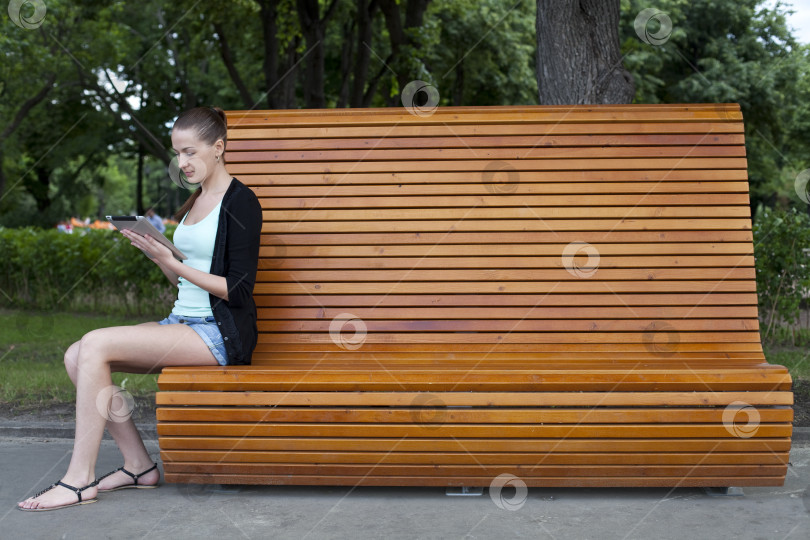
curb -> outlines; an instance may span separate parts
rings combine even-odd
[[[793,427],[792,442],[797,443],[806,444],[810,444],[810,427]]]
[[[74,439],[75,427],[72,422],[37,422],[33,423],[9,422],[0,422],[0,434],[7,438],[23,438],[27,437],[46,438],[59,438]],[[791,440],[793,444],[803,445],[810,445],[810,427],[793,427]],[[144,441],[158,439],[156,425],[157,424],[135,424]],[[113,440],[105,429],[103,440]]]
[[[73,439],[75,434],[75,424],[71,422],[0,422],[0,433],[5,438],[31,438],[64,439]],[[153,440],[157,440],[157,435],[156,424],[135,424],[144,441]],[[112,438],[105,429],[103,440],[112,440]]]

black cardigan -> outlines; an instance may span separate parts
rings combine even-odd
[[[253,297],[253,292],[257,270],[262,222],[262,209],[254,192],[234,177],[222,199],[210,273],[227,278],[228,301],[209,293],[212,312],[221,332],[228,355],[228,364],[249,364],[258,339],[256,306]]]

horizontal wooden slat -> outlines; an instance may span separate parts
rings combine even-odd
[[[391,476],[381,477],[369,475],[352,476],[260,475],[234,475],[174,473],[167,472],[164,479],[168,482],[236,484],[289,485],[404,486],[490,486],[494,478],[486,476],[449,478],[434,476]],[[728,486],[781,486],[784,482],[784,476],[771,476],[742,477],[730,476],[676,478],[672,477],[535,477],[521,478],[527,487],[692,487],[702,486],[709,487]]]
[[[644,318],[628,319],[596,318],[571,320],[544,318],[531,319],[526,317],[531,313],[524,313],[525,317],[508,319],[490,319],[488,313],[479,312],[476,318],[449,320],[423,319],[417,320],[402,320],[398,319],[384,320],[373,318],[362,321],[362,332],[463,332],[467,333],[518,332],[646,332],[657,324],[663,329],[657,331],[666,335],[668,341],[680,338],[680,333],[702,331],[753,331],[759,328],[758,319],[692,319],[672,318],[664,321]],[[334,327],[334,320],[322,319],[318,320],[260,320],[258,324],[262,333],[286,332],[315,333],[331,332]],[[351,322],[337,329],[352,336],[357,331]],[[653,336],[648,336],[641,341],[651,341]],[[560,336],[560,341],[564,340],[564,336]]]
[[[506,147],[510,148],[589,147],[641,146],[646,147],[682,145],[696,146],[701,145],[744,145],[744,136],[740,134],[705,134],[670,133],[666,134],[601,134],[579,135],[548,135],[539,140],[536,135],[470,136],[460,140],[458,136],[388,137],[369,137],[359,138],[345,137],[297,139],[268,138],[266,139],[230,140],[228,144],[229,160],[232,152],[294,150],[368,149],[443,148],[489,148]]]
[[[270,475],[293,475],[297,477],[309,475],[338,476],[350,475],[360,477],[368,473],[369,468],[373,467],[374,476],[418,476],[441,477],[486,476],[492,479],[501,474],[512,474],[520,478],[545,477],[587,477],[592,478],[609,477],[642,476],[675,477],[681,478],[715,476],[774,476],[786,473],[786,465],[689,465],[685,466],[597,465],[556,466],[552,465],[521,466],[509,465],[414,465],[410,464],[396,465],[366,464],[357,465],[345,464],[328,465],[324,464],[236,464],[186,463],[173,463],[171,469],[173,474],[187,474]]]
[[[484,408],[452,409],[442,408],[440,398],[429,396],[424,401],[424,408],[393,409],[363,408],[316,408],[310,407],[268,408],[239,408],[163,407],[158,410],[157,419],[161,422],[315,422],[418,423],[424,425],[449,422],[454,423],[508,423],[512,424],[529,423],[559,424],[570,423],[605,423],[634,422],[680,423],[691,421],[700,423],[723,422],[724,408],[665,408],[661,409],[617,408],[576,408],[568,409],[550,408],[538,409],[516,408]],[[788,423],[793,421],[793,412],[792,408],[757,408],[759,420],[766,423],[783,422]]]
[[[439,333],[414,332],[410,333],[368,333],[362,337],[363,346],[367,343],[448,343],[457,344],[468,343],[497,345],[509,343],[556,344],[567,341],[573,343],[607,344],[612,343],[635,343],[652,347],[651,343],[655,343],[655,337],[648,333],[622,332],[567,332],[563,333],[545,332],[477,332],[460,331]],[[726,342],[741,342],[760,343],[759,331],[743,332],[734,332],[730,331],[718,332],[677,331],[674,337],[672,331],[663,331],[663,339],[667,349],[662,349],[661,356],[677,353],[681,344],[687,343]],[[330,350],[338,349],[335,338],[328,333],[312,333],[314,334],[260,332],[258,343],[315,343],[328,344]]]
[[[791,406],[793,402],[793,392],[772,390],[764,391],[720,392],[710,391],[672,392],[516,392],[440,392],[435,394],[448,406],[566,406],[570,407],[595,406],[726,406],[734,402],[739,401],[755,406]],[[274,392],[270,391],[260,392],[221,392],[173,391],[172,384],[161,381],[161,391],[156,394],[157,405],[228,406],[390,406],[412,406],[415,400],[424,399],[425,392],[396,391],[392,392]]]
[[[754,268],[731,265],[734,260],[727,260],[728,267],[690,268],[603,268],[599,266],[577,266],[578,271],[593,274],[582,276],[563,268],[546,269],[542,268],[522,269],[469,269],[465,268],[449,270],[439,269],[422,270],[418,269],[384,269],[372,268],[360,270],[345,270],[338,273],[327,270],[267,271],[257,271],[257,280],[268,283],[275,283],[295,281],[342,281],[460,281],[526,281],[530,280],[559,282],[563,281],[592,279],[597,280],[692,280],[696,279],[715,280],[741,280],[754,278]],[[743,261],[747,259],[737,256],[736,261]]]
[[[585,319],[593,321],[612,319],[657,318],[671,319],[702,318],[719,318],[756,319],[757,315],[756,305],[750,306],[712,306],[598,307],[557,307],[527,311],[525,307],[500,308],[486,307],[486,320],[527,318],[536,319]],[[477,319],[482,317],[482,313],[475,308],[465,307],[450,307],[418,308],[406,306],[391,307],[355,308],[351,314],[365,321],[380,319],[394,320],[399,319]],[[296,320],[313,319],[331,320],[345,312],[345,308],[300,308],[278,307],[276,308],[258,308],[258,318],[277,320],[291,319]]]
[[[342,179],[337,185],[324,185],[322,181],[314,185],[281,185],[255,189],[257,196],[265,208],[279,205],[328,207],[333,205],[390,206],[440,206],[497,206],[501,207],[516,206],[546,207],[551,206],[585,206],[589,201],[594,205],[623,205],[627,206],[665,204],[668,199],[674,204],[686,205],[690,197],[693,201],[690,206],[717,205],[745,205],[748,198],[746,182],[670,182],[659,181],[654,182],[546,183],[537,183],[532,173],[524,172],[519,175],[508,176],[501,178],[473,179],[472,183],[467,175],[467,183],[443,184],[437,181],[419,184],[370,185],[353,183]],[[580,201],[573,195],[578,192],[582,195]],[[701,193],[706,197],[695,197]],[[724,197],[725,201],[717,200]]]
[[[445,439],[410,437],[398,439],[384,438],[351,438],[227,437],[184,437],[162,436],[158,439],[163,450],[189,449],[193,450],[264,451],[374,451],[392,452],[392,448],[399,452],[534,452],[549,453],[572,452],[624,452],[630,455],[651,452],[700,452],[710,454],[716,452],[759,452],[766,454],[787,452],[790,448],[790,438],[736,438],[730,437],[719,439],[706,438],[662,439],[583,439],[567,438],[560,440],[526,439]]]
[[[582,371],[500,370],[476,366],[438,370],[425,367],[392,370],[380,364],[377,368],[353,369],[336,369],[329,365],[307,371],[300,369],[274,369],[270,366],[256,366],[252,369],[230,369],[226,371],[191,371],[166,373],[161,382],[162,388],[170,390],[259,391],[384,391],[405,392],[428,388],[434,392],[466,391],[485,392],[505,391],[526,392],[595,391],[622,392],[626,391],[645,392],[714,390],[719,391],[790,390],[790,377],[785,373],[764,371],[757,377],[750,371],[727,368],[716,374],[703,371],[692,374],[667,374],[662,370],[642,369],[610,372]]]
[[[385,464],[389,463],[466,464],[522,464],[526,463],[551,465],[558,464],[625,464],[630,459],[637,464],[670,464],[693,465],[747,464],[788,465],[790,453],[780,452],[743,453],[739,452],[714,452],[710,453],[688,452],[614,453],[601,452],[561,453],[433,452],[347,452],[269,451],[235,451],[229,452],[214,450],[187,450],[179,451],[169,450],[161,452],[161,460],[171,463],[177,462],[220,463],[231,462],[244,463],[362,463]]]
[[[661,219],[595,219],[551,219],[460,220],[454,221],[433,220],[425,221],[356,221],[322,222],[303,221],[289,222],[265,222],[263,230],[273,234],[293,232],[301,233],[308,232],[378,232],[387,230],[392,232],[467,231],[539,231],[546,230],[606,232],[616,230],[680,230],[741,230],[750,229],[751,225],[748,219],[735,218],[699,219],[701,218]]]
[[[506,207],[515,206],[520,208],[531,207],[542,213],[550,208],[569,207],[567,211],[585,214],[584,209],[596,206],[608,206],[629,209],[639,206],[656,208],[673,206],[700,207],[708,214],[717,214],[724,209],[742,207],[749,210],[747,193],[706,193],[696,201],[693,194],[673,194],[645,193],[642,200],[638,194],[560,195],[546,195],[510,197],[508,192],[491,192],[486,194],[474,195],[458,194],[411,196],[398,195],[383,197],[365,195],[350,197],[337,196],[307,197],[277,197],[260,199],[261,207],[270,209],[281,208],[371,208],[388,210],[397,207],[417,207],[433,216],[439,215],[433,211],[442,207],[470,207],[474,210],[491,210],[495,207],[506,215],[515,217]],[[387,219],[383,213],[379,219]],[[474,208],[484,206],[491,208]]]
[[[599,281],[591,279],[571,279],[570,281],[478,282],[432,282],[428,281],[416,282],[317,282],[273,283],[257,282],[254,289],[254,294],[406,294],[523,294],[580,293],[586,294],[647,293],[703,293],[756,292],[756,285],[753,280],[683,281],[646,280],[642,281]]]
[[[668,109],[664,106],[647,107],[610,105],[599,107],[536,107],[532,108],[510,107],[493,107],[488,110],[474,107],[436,107],[428,117],[413,114],[404,108],[344,108],[336,110],[311,110],[304,114],[301,110],[273,111],[273,115],[258,111],[227,111],[228,127],[259,125],[291,126],[327,124],[337,126],[362,124],[368,126],[379,124],[418,124],[441,123],[448,126],[459,124],[485,124],[490,123],[507,124],[544,123],[645,122],[664,122],[740,121],[743,117],[734,104],[727,105],[688,105],[673,106]]]
[[[452,230],[441,232],[408,232],[366,233],[344,232],[338,235],[325,232],[310,234],[293,233],[281,235],[272,231],[264,231],[261,244],[265,245],[282,243],[292,245],[340,245],[365,244],[376,245],[405,244],[417,247],[424,246],[435,246],[438,250],[442,245],[471,244],[485,244],[493,242],[525,246],[534,244],[545,245],[551,244],[564,246],[572,242],[584,242],[581,232],[567,231],[522,231],[480,232],[472,233]],[[613,244],[646,244],[653,253],[660,242],[666,247],[671,243],[703,244],[708,247],[720,249],[725,244],[732,243],[735,249],[740,247],[737,243],[746,243],[749,247],[747,253],[753,253],[752,234],[750,230],[738,230],[666,231],[656,230],[628,231],[609,230],[596,232],[590,240],[591,245]]]
[[[656,373],[691,374],[715,372],[728,369],[755,377],[789,372],[782,366],[767,364],[761,349],[746,350],[743,346],[737,351],[728,352],[726,344],[713,344],[720,352],[711,350],[703,344],[697,344],[691,350],[685,345],[685,350],[665,358],[644,344],[631,350],[630,344],[624,343],[620,349],[610,351],[596,346],[592,352],[580,346],[568,348],[569,344],[556,344],[547,351],[526,353],[518,349],[507,351],[491,348],[480,350],[467,346],[464,350],[454,350],[449,355],[439,347],[421,348],[414,346],[413,350],[387,347],[383,344],[370,344],[369,349],[345,350],[329,352],[291,347],[287,350],[279,350],[273,355],[277,366],[290,363],[307,371],[332,364],[344,365],[369,363],[379,365],[383,361],[394,368],[408,364],[426,366],[432,369],[460,370],[473,366],[491,367],[508,366],[512,369],[548,372],[583,372],[596,370],[601,373],[625,373],[629,371],[652,370]],[[215,366],[191,368],[194,372],[201,371],[223,372],[233,369],[250,371],[256,369],[255,364],[251,366],[233,366],[226,369]],[[172,366],[170,372],[185,372],[182,366]],[[452,345],[462,349],[464,344]]]
[[[745,156],[745,145],[731,146],[707,145],[703,146],[699,145],[685,146],[638,146],[616,147],[607,146],[591,147],[571,147],[559,148],[546,146],[511,148],[504,146],[496,148],[445,148],[435,149],[428,147],[405,149],[379,148],[373,147],[358,149],[322,150],[284,150],[228,151],[228,160],[230,165],[259,162],[272,162],[276,164],[287,162],[311,163],[324,161],[330,163],[366,161],[389,161],[406,162],[416,160],[468,160],[553,159],[569,159],[584,160],[610,158],[632,159],[639,158],[683,157],[687,155],[690,159],[707,157],[718,158],[740,157]]]
[[[275,258],[300,259],[293,262],[299,267],[303,267],[304,261],[316,258],[321,262],[308,262],[307,266],[366,263],[364,268],[389,266],[396,263],[414,267],[432,264],[445,266],[452,261],[458,267],[470,266],[472,262],[478,262],[480,266],[494,267],[499,264],[512,266],[562,266],[562,253],[566,246],[511,244],[495,245],[389,246],[358,245],[346,246],[293,246],[276,237],[275,244],[260,247],[260,261]],[[728,260],[736,262],[736,266],[753,266],[754,257],[738,244],[665,244],[659,247],[646,244],[589,244],[600,256],[599,267],[622,266],[649,267],[684,266],[721,266]],[[265,243],[273,242],[274,238],[268,238]],[[724,257],[737,254],[737,258]]]
[[[523,354],[538,361],[540,366],[559,363],[561,358],[573,368],[579,365],[583,354],[588,354],[591,361],[603,361],[603,367],[617,366],[625,369],[646,361],[656,360],[668,364],[679,361],[682,369],[695,368],[689,362],[696,352],[712,355],[719,353],[722,358],[738,358],[740,354],[748,358],[756,358],[753,364],[759,367],[786,371],[785,367],[763,364],[765,359],[760,342],[716,342],[700,341],[679,343],[676,351],[665,359],[651,351],[649,343],[624,341],[615,343],[499,343],[497,347],[475,343],[410,342],[406,344],[396,343],[363,343],[362,354],[399,353],[416,357],[429,358],[440,362],[467,354],[488,357],[501,353],[510,355]],[[269,346],[259,343],[256,350],[262,352],[308,354],[316,361],[338,356],[349,358],[355,351],[344,349],[337,350],[318,343],[291,343]],[[623,358],[617,359],[616,355],[627,355]]]
[[[722,192],[729,191],[748,193],[747,188],[739,189],[748,183],[747,171],[743,169],[679,169],[665,168],[661,169],[627,170],[589,170],[567,171],[563,174],[557,171],[521,170],[520,175],[521,185],[530,185],[534,183],[549,184],[549,188],[560,193],[571,193],[572,186],[587,183],[599,192],[610,193],[601,185],[644,182],[652,185],[674,183],[679,189]],[[366,186],[375,185],[379,190],[388,185],[402,186],[401,191],[390,194],[414,194],[412,189],[425,188],[446,192],[455,187],[468,189],[477,184],[478,177],[472,183],[469,172],[452,171],[431,171],[430,176],[418,172],[396,171],[384,175],[354,170],[337,174],[329,170],[308,173],[294,172],[285,174],[268,167],[267,171],[239,175],[244,181],[260,198],[274,196],[277,187],[310,185],[316,187],[326,186],[337,187]],[[491,171],[512,170],[496,162],[489,165]],[[633,189],[629,186],[620,186],[620,192]],[[545,189],[542,184],[533,189]],[[312,196],[303,191],[300,196]],[[466,186],[455,186],[451,184],[463,184]]]
[[[284,269],[354,269],[369,270],[403,268],[414,269],[434,268],[441,269],[452,267],[456,269],[481,268],[563,268],[576,260],[579,269],[589,263],[588,251],[583,251],[575,258],[570,256],[565,258],[561,255],[554,257],[438,257],[400,258],[379,256],[370,261],[366,258],[337,257],[316,259],[312,257],[303,257],[297,258],[287,257],[278,263],[278,267]],[[636,256],[600,256],[593,269],[640,268],[657,268],[726,267],[731,266],[737,268],[754,266],[754,257],[749,255],[729,256],[697,256],[640,255]]]
[[[528,136],[539,138],[537,144],[542,145],[556,135],[590,135],[597,133],[609,135],[662,134],[696,134],[708,140],[711,136],[723,134],[741,134],[745,131],[741,122],[728,122],[723,119],[687,122],[663,122],[659,121],[608,123],[567,123],[563,122],[549,123],[500,124],[462,124],[448,125],[443,122],[419,125],[400,124],[395,126],[385,125],[303,126],[294,122],[282,127],[269,127],[256,123],[244,124],[239,117],[233,119],[229,118],[228,141],[267,139],[271,140],[288,139],[332,138],[339,137],[344,139],[378,137],[431,137]]]
[[[511,159],[497,160],[501,164],[517,171],[532,170],[540,171],[631,170],[670,169],[746,169],[747,163],[745,157],[697,157],[657,158],[653,157],[616,159],[606,158],[574,159]],[[389,173],[415,171],[428,173],[446,171],[469,171],[482,173],[493,166],[493,160],[468,159],[456,161],[428,160],[400,161],[372,161],[330,162],[326,165],[316,162],[283,162],[273,163],[273,170],[279,173],[329,173],[366,172]],[[266,165],[262,163],[238,163],[228,165],[229,172],[237,176],[244,174],[260,174],[266,172]]]
[[[506,208],[448,208],[444,209],[406,208],[318,210],[314,209],[298,210],[267,211],[263,212],[265,222],[270,223],[288,221],[310,221],[391,220],[442,220],[455,219],[474,220],[567,219],[580,217],[584,219],[609,218],[631,219],[654,218],[661,219],[684,218],[719,218],[750,217],[750,210],[747,206],[709,207],[685,207],[635,206],[633,207],[608,207],[576,208],[562,207],[554,208],[526,207]],[[489,203],[497,205],[500,200],[493,196]]]
[[[756,293],[711,293],[709,294],[625,294],[620,297],[614,294],[549,294],[539,298],[522,295],[400,295],[347,295],[324,296],[316,299],[309,295],[255,295],[254,299],[259,308],[267,308],[280,306],[291,307],[323,307],[336,306],[343,307],[366,306],[378,307],[397,306],[430,306],[445,307],[468,306],[494,307],[501,306],[536,306],[541,307],[564,306],[586,307],[609,306],[664,306],[668,307],[685,306],[695,307],[716,306],[749,306],[757,304]]]

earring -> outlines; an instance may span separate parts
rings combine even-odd
[[[218,160],[219,162],[220,157],[218,154],[216,157],[217,162]]]

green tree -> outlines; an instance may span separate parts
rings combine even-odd
[[[636,23],[648,4],[639,0],[623,0],[620,26],[625,54],[624,62],[636,80],[636,103],[653,103],[740,102],[745,121],[748,164],[753,208],[761,201],[773,203],[774,193],[786,193],[787,178],[800,160],[793,158],[795,138],[802,131],[795,123],[807,106],[800,98],[807,95],[808,60],[807,49],[799,46],[786,25],[784,7],[778,4],[772,9],[761,8],[761,0],[662,0],[655,5],[659,15],[648,20],[642,28],[657,38],[646,42],[637,34]]]

